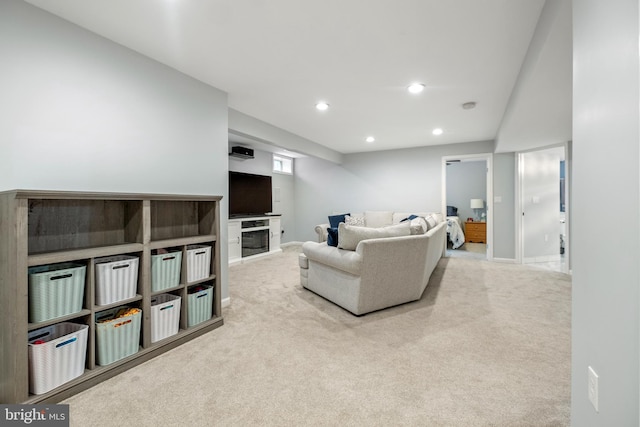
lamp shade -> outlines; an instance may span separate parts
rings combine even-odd
[[[470,204],[471,209],[480,209],[484,208],[484,203],[482,199],[471,199]]]

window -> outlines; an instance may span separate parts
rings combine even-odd
[[[289,174],[293,174],[293,159],[279,155],[273,154],[273,171],[278,173]]]

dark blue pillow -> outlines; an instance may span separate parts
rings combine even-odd
[[[447,209],[447,216],[456,216],[458,215],[457,210],[458,212],[458,208],[453,206],[449,206],[448,204]]]
[[[338,228],[336,227],[334,228],[327,228],[328,235],[327,238],[327,244],[330,246],[338,247]]]
[[[328,216],[329,221],[331,229],[332,228],[337,228],[340,222],[345,222],[345,217],[346,215],[350,215],[350,213],[346,213],[344,214],[343,214]]]
[[[418,216],[413,214],[408,217],[401,220],[400,222],[409,221],[413,220],[414,219],[418,218]]]

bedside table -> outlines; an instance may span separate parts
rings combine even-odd
[[[482,243],[486,243],[486,222],[470,222],[466,221],[465,224],[465,231],[464,229],[465,237],[465,241],[469,242]]]

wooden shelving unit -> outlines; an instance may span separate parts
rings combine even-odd
[[[0,337],[0,403],[24,403],[57,402],[218,327],[223,325],[220,286],[219,208],[220,196],[96,193],[17,190],[0,193]],[[64,321],[89,325],[87,352],[84,374],[44,394],[34,395],[29,393],[28,332]],[[72,261],[86,266],[86,272],[83,307],[80,312],[39,323],[29,323],[28,267]],[[139,352],[106,366],[96,365],[96,314],[119,305],[128,305],[143,309]],[[137,290],[133,298],[102,306],[95,305],[96,258],[114,255],[133,255],[139,258]],[[169,293],[182,297],[179,333],[157,342],[151,343],[151,297],[161,293]],[[183,253],[179,285],[157,292],[151,291],[151,254],[154,249],[179,248]],[[191,288],[202,285],[212,286],[212,318],[189,328],[187,321],[188,311],[187,296]],[[211,246],[211,274],[203,279],[187,283],[187,247],[196,244]]]

